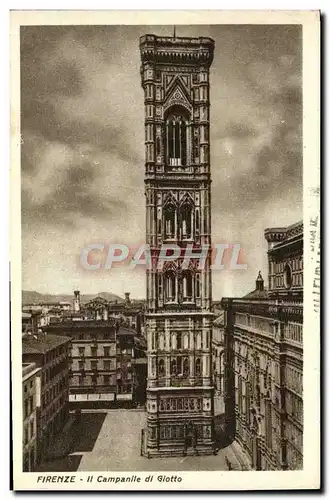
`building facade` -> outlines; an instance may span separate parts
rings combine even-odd
[[[211,195],[209,125],[210,121],[209,70],[213,59],[214,41],[209,38],[158,37],[154,35],[144,35],[140,40],[142,86],[144,93],[145,115],[145,149],[146,242],[151,248],[151,269],[147,269],[147,299],[145,324],[148,348],[147,430],[143,435],[143,452],[151,457],[189,453],[209,454],[213,452],[214,444],[213,420],[214,406],[214,393],[212,375],[212,305],[210,260],[207,256],[204,268],[200,270],[197,259],[191,259],[187,266],[183,263],[182,254],[176,261],[166,262],[159,267],[158,258],[162,244],[175,244],[183,249],[187,248],[198,253],[204,245],[211,245]]]
[[[265,236],[268,242],[269,289],[265,290],[260,272],[257,278],[255,291],[240,299],[223,299],[222,304],[225,310],[225,384],[227,432],[238,440],[250,458],[251,466],[257,470],[294,470],[303,468],[303,224],[299,223],[285,228],[266,229]]]
[[[99,320],[86,320],[76,316],[72,316],[72,318],[66,318],[47,327],[47,332],[59,335],[69,336],[71,339],[71,347],[69,355],[70,371],[69,387],[70,391],[69,396],[70,405],[75,406],[76,404],[88,406],[98,404],[102,406],[106,406],[114,402],[116,398],[116,321],[113,319],[103,319],[102,315]]]
[[[69,360],[70,338],[62,336],[48,335],[40,331],[36,334],[24,334],[22,340],[22,358],[23,366],[27,363],[34,363],[36,367],[40,369],[37,376],[40,377],[40,392],[37,392],[35,400],[37,418],[36,423],[37,453],[37,462],[46,457],[52,444],[67,422],[69,414],[68,402],[69,384]]]
[[[215,389],[219,395],[224,396],[224,360],[225,356],[224,345],[224,312],[222,311],[213,322],[212,350],[213,360],[213,375],[214,385]]]
[[[38,454],[37,447],[38,441],[37,437],[40,406],[41,383],[40,376],[41,368],[34,363],[23,363],[22,368],[23,419],[23,472],[31,472],[35,470],[37,464]]]
[[[84,311],[74,313],[71,318],[67,317],[48,326],[45,330],[49,333],[71,337],[71,347],[69,356],[70,372],[69,387],[70,391],[69,398],[71,408],[94,407],[108,407],[116,405],[130,405],[140,402],[144,403],[145,385],[144,375],[146,366],[145,347],[142,340],[134,330],[121,326],[118,319],[108,315],[108,302],[98,298],[86,305]]]

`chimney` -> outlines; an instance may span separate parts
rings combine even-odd
[[[264,281],[261,274],[261,271],[259,271],[256,281],[256,290],[260,291],[264,291]]]
[[[73,308],[74,312],[79,312],[80,310],[80,291],[76,291],[78,290],[74,291],[74,295]]]
[[[131,303],[130,300],[130,294],[131,293],[127,292],[125,294],[125,304],[127,304],[127,305]]]

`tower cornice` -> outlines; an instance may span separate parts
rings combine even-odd
[[[213,61],[214,45],[214,40],[207,37],[201,37],[195,38],[191,37],[161,37],[150,34],[140,37],[140,47],[142,62],[180,64],[197,65],[195,63],[209,67]]]

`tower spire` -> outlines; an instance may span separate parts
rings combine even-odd
[[[176,38],[176,27],[174,24],[173,31],[173,38]]]

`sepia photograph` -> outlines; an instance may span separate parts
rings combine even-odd
[[[12,89],[12,122],[18,132],[12,142],[12,208],[16,258],[12,276],[12,347],[14,450],[14,489],[152,489],[243,489],[319,488],[319,414],[320,216],[319,212],[318,103],[319,14],[315,11],[240,13],[201,11],[200,17],[171,12],[111,14],[106,12],[12,12],[12,72],[16,77]]]

